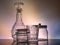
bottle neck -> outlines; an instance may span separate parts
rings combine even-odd
[[[16,16],[16,23],[19,25],[23,26],[24,24],[22,20],[22,14],[21,13],[17,13]]]

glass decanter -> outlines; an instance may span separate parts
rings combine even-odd
[[[20,41],[23,41],[24,40],[24,41],[27,40],[27,36],[26,36],[27,34],[26,34],[26,31],[27,31],[27,26],[24,25],[23,21],[22,21],[22,5],[24,5],[24,3],[20,2],[15,3],[15,7],[17,11],[17,13],[16,13],[16,20],[13,26],[12,29],[11,33],[12,33],[12,38],[13,38],[13,41],[17,41],[17,39]],[[19,37],[19,36],[17,36],[17,34],[16,33],[23,33],[18,35],[23,35]],[[17,38],[18,37],[18,38]],[[20,40],[19,39],[20,39]]]

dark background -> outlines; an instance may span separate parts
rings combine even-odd
[[[37,20],[38,20],[38,22],[36,21],[38,23],[44,24],[48,26],[47,28],[49,33],[49,38],[52,38],[52,39],[60,39],[60,0],[23,0],[24,3],[26,4],[24,6],[27,5],[26,9],[28,8],[28,9],[31,9],[29,8],[30,5],[31,7],[35,8],[36,16],[37,16]],[[4,38],[8,39],[8,38],[11,39],[11,33],[10,32],[15,20],[15,14],[16,14],[16,10],[15,10],[14,6],[13,6],[14,2],[19,1],[19,0],[0,0],[0,39],[4,39]],[[27,15],[26,16],[28,16],[28,12],[29,12],[29,10],[25,10]],[[29,19],[29,17],[26,20]],[[29,21],[32,22],[32,20]],[[31,15],[34,18],[33,16]],[[27,23],[25,22],[27,24]],[[32,6],[31,5],[32,5]],[[34,7],[33,6],[34,6]],[[28,21],[27,21],[28,22]],[[29,24],[29,23],[28,24]]]

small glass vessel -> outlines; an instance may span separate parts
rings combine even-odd
[[[47,25],[40,25],[39,28],[39,32],[38,39],[41,40],[48,40],[48,36]]]
[[[40,25],[39,28],[39,33],[38,37],[39,35],[38,39],[42,41],[48,40],[48,34],[47,25]]]
[[[38,45],[38,32],[39,28],[38,25],[29,25],[28,28],[30,31],[29,35],[28,36],[29,45]]]
[[[39,29],[38,40],[38,44],[44,45],[48,45],[48,34],[47,25],[43,25],[39,24]]]

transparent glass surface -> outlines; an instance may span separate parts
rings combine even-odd
[[[19,3],[15,3],[15,7],[17,12],[16,15],[16,20],[12,28],[12,32],[11,30],[13,41],[13,45],[14,43],[18,45],[20,42],[20,45],[26,45],[27,43],[28,38],[27,35],[28,35],[27,32],[27,26],[24,25],[22,18],[22,7],[20,7],[24,4],[21,2],[17,2]]]
[[[30,32],[28,36],[29,45],[38,45],[38,25],[29,25],[28,28]]]
[[[43,27],[39,28],[39,30],[38,39],[43,41],[44,40],[48,40],[48,33],[47,28],[41,28]]]
[[[38,39],[38,26],[36,25],[30,25],[29,28],[30,32],[29,37],[29,41],[37,41]]]

